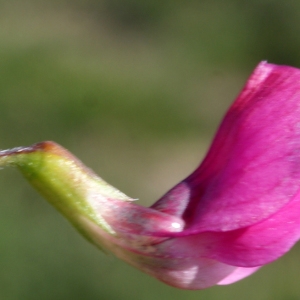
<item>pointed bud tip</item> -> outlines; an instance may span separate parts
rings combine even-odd
[[[54,153],[60,154],[63,150],[66,151],[66,150],[54,142],[50,141],[46,141],[44,142],[37,143],[30,146],[24,147],[24,146],[12,148],[11,149],[3,150],[0,151],[0,157],[12,156],[15,155],[29,153],[41,150],[46,152],[47,151]]]

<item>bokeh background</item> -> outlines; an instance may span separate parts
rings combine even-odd
[[[278,64],[288,64],[300,67],[300,1],[242,0],[143,0],[18,0],[1,0],[0,5],[0,148],[4,149],[52,139],[67,148],[106,180],[134,198],[139,198],[142,205],[150,205],[167,190],[190,173],[201,160],[224,113],[257,63],[263,59]],[[261,270],[251,277],[231,286],[217,287],[202,291],[182,291],[167,286],[119,261],[113,257],[100,252],[77,234],[74,229],[13,170],[5,169],[0,172],[0,299],[10,300],[61,299],[150,300],[154,299],[191,300],[195,299],[292,300],[300,298],[300,249],[297,245],[288,255]]]

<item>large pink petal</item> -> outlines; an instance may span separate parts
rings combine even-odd
[[[263,62],[256,69],[243,90],[225,117],[205,159],[198,169],[184,181],[190,187],[191,197],[183,218],[187,224],[186,233],[193,233],[207,231],[228,231],[254,224],[270,216],[292,199],[300,187],[300,70],[291,67],[271,65]]]

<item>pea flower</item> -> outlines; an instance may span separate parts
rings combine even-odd
[[[130,198],[108,184],[86,167],[68,151],[53,142],[42,142],[29,147],[22,147],[0,151],[0,164],[16,166],[36,189],[66,217],[90,241],[103,250],[112,252],[118,257],[141,270],[172,286],[185,289],[202,289],[218,284],[228,284],[239,280],[255,272],[258,268],[275,260],[284,254],[296,243],[300,235],[300,70],[286,66],[279,66],[262,62],[254,71],[241,93],[228,111],[204,160],[192,174],[173,188],[149,208],[139,206]]]

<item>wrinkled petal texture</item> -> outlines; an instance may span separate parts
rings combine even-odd
[[[208,153],[202,164],[184,181],[191,187],[191,196],[189,204],[184,214],[184,218],[187,226],[184,234],[212,231],[218,232],[239,229],[262,221],[275,213],[295,197],[300,185],[300,70],[290,67],[273,65],[262,62],[255,70],[241,93],[228,112],[223,121]]]
[[[300,220],[299,216],[300,206],[300,70],[290,67],[273,65],[262,62],[253,73],[243,90],[226,115],[207,155],[202,164],[186,179],[170,191],[152,207],[159,210],[170,199],[166,196],[180,194],[176,190],[190,189],[184,193],[189,196],[189,204],[184,197],[185,209],[183,216],[186,226],[183,231],[173,234],[174,239],[163,242],[159,247],[172,249],[172,257],[204,257],[243,268],[223,281],[223,285],[241,276],[255,271],[257,267],[273,261],[288,251],[300,239]]]

